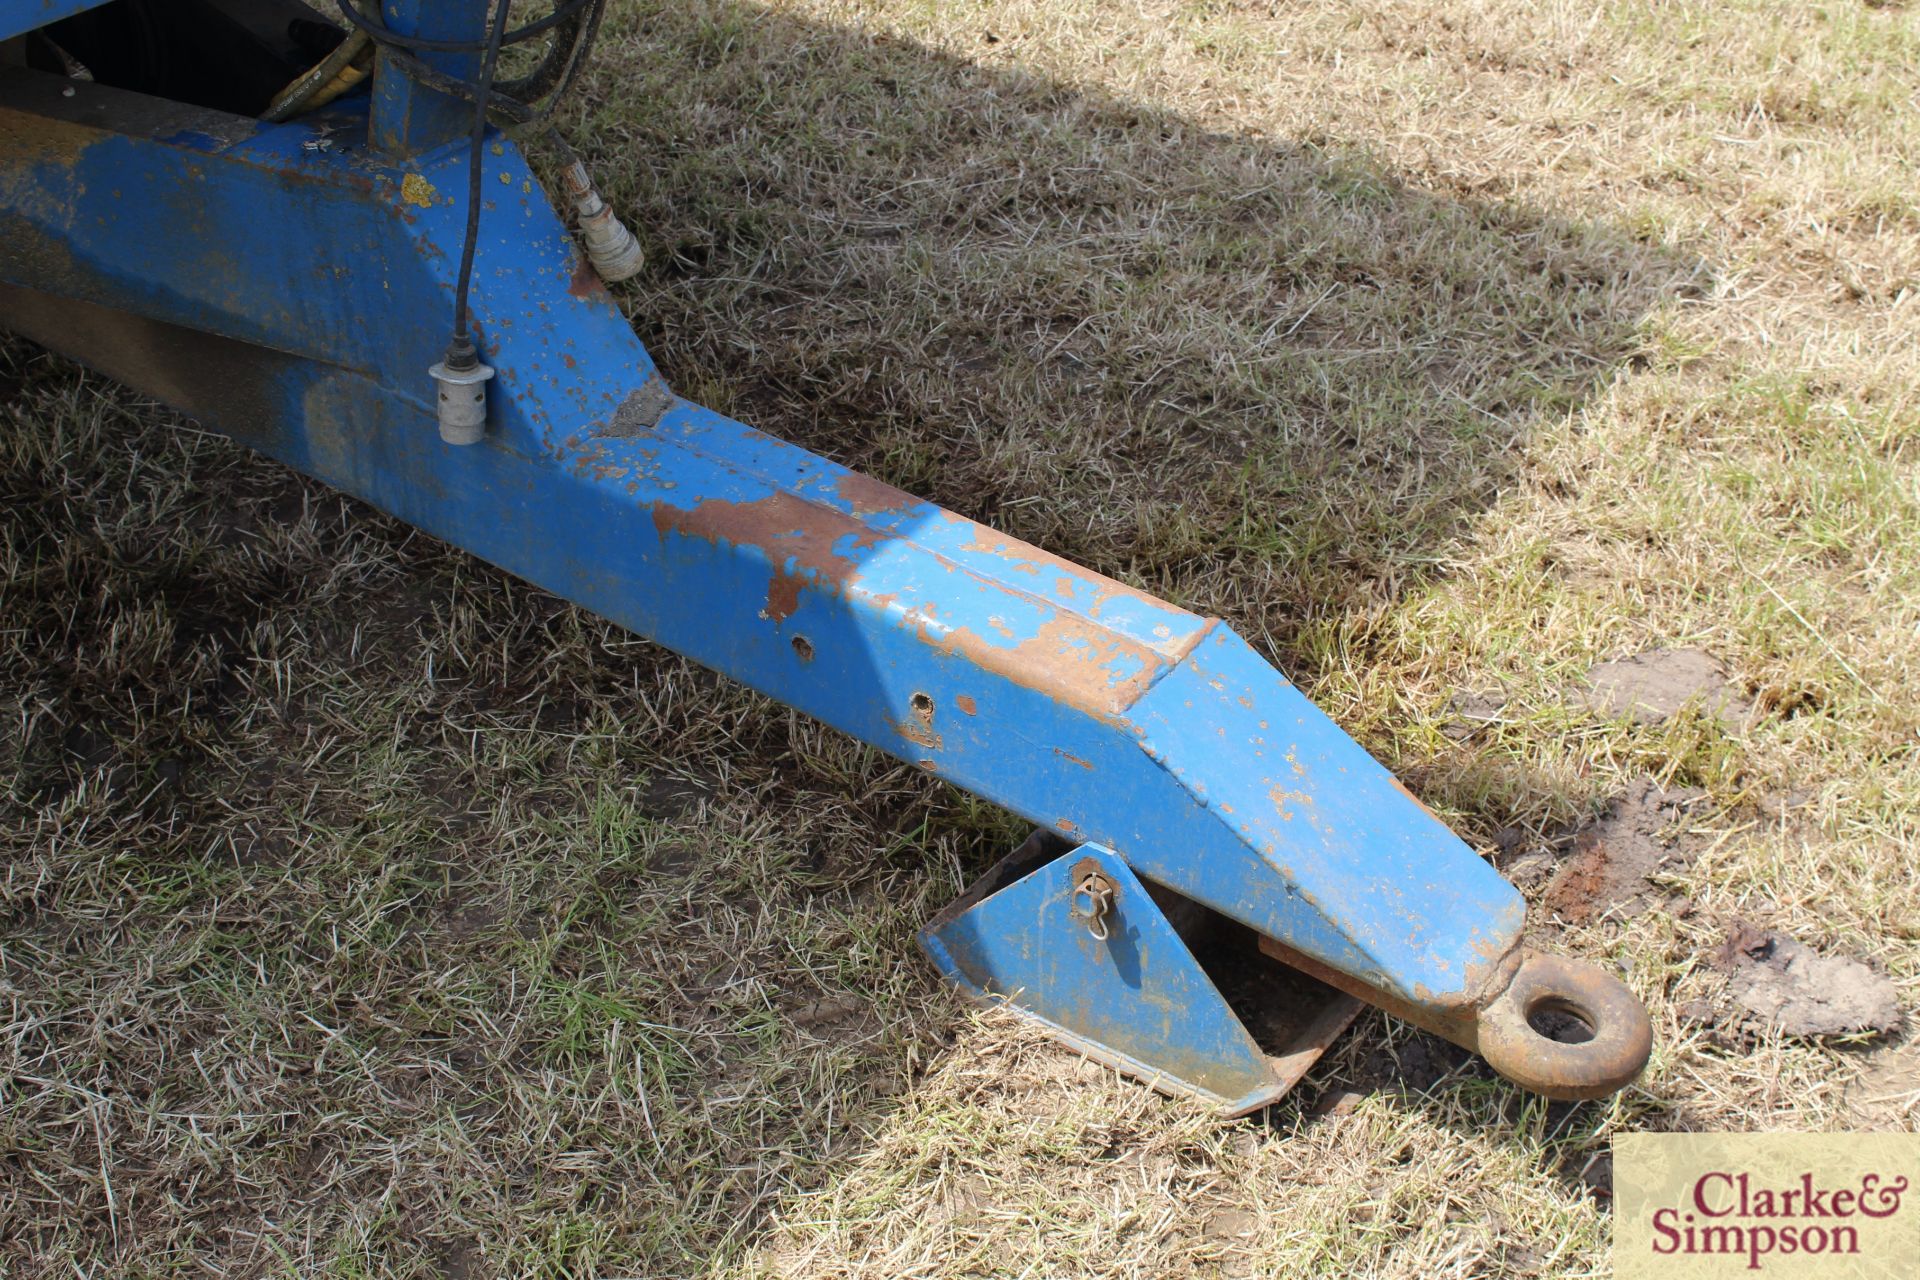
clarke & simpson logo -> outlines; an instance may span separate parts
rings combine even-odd
[[[1615,1138],[1615,1267],[1618,1280],[1640,1277],[1723,1277],[1771,1271],[1796,1278],[1920,1275],[1920,1208],[1909,1193],[1920,1170],[1920,1134],[1639,1134]]]
[[[1863,1174],[1855,1188],[1818,1187],[1811,1173],[1801,1173],[1799,1184],[1779,1189],[1753,1186],[1750,1174],[1714,1170],[1696,1179],[1686,1205],[1659,1207],[1652,1216],[1653,1252],[1662,1256],[1724,1254],[1744,1256],[1749,1270],[1759,1270],[1770,1256],[1861,1254],[1860,1223],[1854,1219],[1886,1219],[1898,1212],[1910,1181],[1904,1176],[1885,1180],[1877,1173]]]

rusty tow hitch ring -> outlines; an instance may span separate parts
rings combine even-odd
[[[1531,950],[1524,955],[1506,990],[1479,1011],[1478,1051],[1503,1077],[1555,1100],[1574,1101],[1605,1097],[1637,1078],[1651,1054],[1652,1028],[1644,1006],[1622,982],[1594,966]],[[1538,1030],[1535,1020],[1548,1012],[1571,1016],[1591,1030],[1591,1038],[1577,1043],[1561,1042]]]

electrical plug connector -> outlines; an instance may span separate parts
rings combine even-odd
[[[603,201],[583,164],[576,160],[564,172],[568,194],[574,205],[581,234],[589,261],[604,283],[613,283],[631,277],[640,270],[644,262],[644,254],[636,238]]]
[[[495,370],[481,361],[470,337],[456,336],[450,343],[441,361],[427,371],[437,385],[437,418],[440,437],[448,444],[461,446],[475,444],[484,436],[487,407],[486,382],[494,377]]]

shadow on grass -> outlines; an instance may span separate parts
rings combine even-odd
[[[1704,283],[1704,267],[1601,225],[1574,223],[1519,206],[1430,194],[1366,158],[1363,138],[1270,139],[1212,132],[1175,115],[1015,71],[990,70],[900,39],[810,25],[745,4],[653,9],[611,34],[587,84],[582,137],[654,254],[630,307],[643,335],[685,390],[744,420],[1200,612],[1219,612],[1296,668],[1303,625],[1401,592],[1512,482],[1530,431],[1572,411],[1640,353],[1649,312]]]

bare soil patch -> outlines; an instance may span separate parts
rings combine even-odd
[[[1660,887],[1659,878],[1680,872],[1697,856],[1703,842],[1686,831],[1688,815],[1707,798],[1699,789],[1664,789],[1651,780],[1640,780],[1615,802],[1595,824],[1576,835],[1571,856],[1562,864],[1544,895],[1544,906],[1553,917],[1575,925],[1611,913],[1622,918],[1634,918],[1657,906],[1683,910],[1676,895]]]
[[[1715,961],[1730,974],[1727,994],[1739,1022],[1756,1030],[1775,1029],[1796,1037],[1841,1036],[1888,1032],[1900,1026],[1901,1014],[1893,982],[1855,958],[1822,955],[1788,936],[1737,920]]]
[[[1505,695],[1497,690],[1487,691],[1468,691],[1456,695],[1449,701],[1448,708],[1451,718],[1442,725],[1442,734],[1457,742],[1466,741],[1480,731],[1497,724],[1506,704]]]
[[[1588,675],[1588,702],[1597,712],[1613,717],[1628,715],[1641,724],[1657,725],[1695,705],[1731,729],[1751,715],[1752,705],[1730,685],[1718,660],[1700,649],[1653,649],[1593,667]]]

